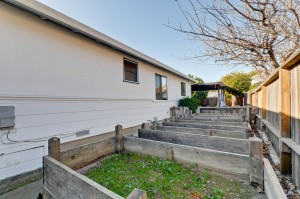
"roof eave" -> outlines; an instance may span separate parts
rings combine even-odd
[[[37,1],[31,0],[3,0],[6,2],[26,11],[38,16],[42,19],[50,21],[65,28],[94,40],[99,43],[101,43],[123,53],[133,57],[150,64],[154,66],[183,78],[192,82],[196,82],[196,80],[154,59],[126,45],[116,40],[111,38],[104,34],[69,17]]]

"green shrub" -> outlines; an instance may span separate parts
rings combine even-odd
[[[208,91],[194,91],[192,95],[193,98],[198,99],[201,103],[202,100],[206,99],[208,95]]]
[[[196,110],[199,106],[199,100],[194,98],[186,97],[188,98],[183,98],[179,100],[179,106],[186,107],[187,107],[191,110],[193,111],[191,112],[195,113]]]

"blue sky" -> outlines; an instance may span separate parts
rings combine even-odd
[[[189,41],[184,34],[177,32],[165,26],[168,22],[172,25],[177,26],[185,22],[175,1],[176,0],[38,0],[41,2],[111,37],[178,70],[186,74],[192,74],[201,77],[205,82],[218,81],[223,75],[240,69],[223,66],[214,63],[213,61],[204,63],[194,59],[188,60],[183,58],[193,55],[195,50],[201,47],[201,44]]]

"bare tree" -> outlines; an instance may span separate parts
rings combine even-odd
[[[217,62],[225,64],[242,65],[240,64],[251,66],[258,70],[265,70],[267,74],[270,68],[278,68],[282,62],[286,61],[300,46],[300,0],[205,0],[182,0],[189,2],[188,7],[184,7],[180,0],[176,0],[181,11],[187,23],[186,26],[175,27],[168,24],[167,26],[173,29],[187,34],[190,40],[199,41],[205,46],[205,51],[192,57],[201,59],[212,58]]]

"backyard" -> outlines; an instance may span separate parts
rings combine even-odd
[[[149,198],[193,198],[210,199],[233,198],[264,198],[262,195],[258,194],[256,190],[247,183],[235,181],[231,179],[217,175],[201,169],[196,165],[188,165],[179,163],[150,156],[146,156],[130,153],[114,155],[102,161],[101,166],[90,171],[86,174],[89,178],[105,187],[122,196],[127,196],[135,187],[146,191]]]

